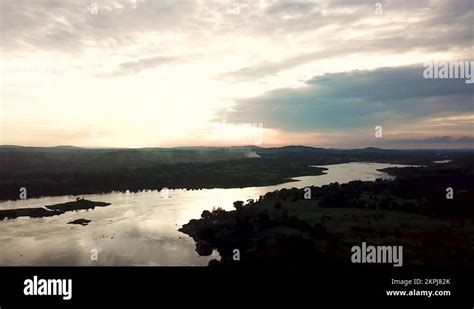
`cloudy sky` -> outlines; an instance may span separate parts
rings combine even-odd
[[[35,0],[0,0],[0,144],[43,146],[68,145],[96,147],[160,147],[194,145],[249,145],[272,146],[300,144],[322,147],[354,148],[371,146],[391,148],[433,148],[474,147],[474,118],[473,85],[462,79],[425,79],[423,64],[430,61],[473,61],[474,0],[387,1],[273,1],[99,0],[95,1]],[[375,126],[382,127],[382,137],[375,137]]]

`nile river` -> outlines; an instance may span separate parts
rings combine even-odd
[[[344,183],[354,180],[372,181],[378,178],[392,178],[387,174],[376,170],[380,168],[402,166],[400,165],[375,163],[347,163],[323,166],[328,168],[325,175],[315,176],[294,177],[296,181],[272,186],[220,189],[187,190],[183,189],[169,190],[168,194],[158,191],[145,191],[136,193],[120,192],[84,195],[85,199],[112,203],[107,207],[98,207],[93,210],[72,212],[57,216],[42,218],[30,218],[24,217],[0,222],[0,265],[71,266],[82,265],[86,266],[101,265],[113,266],[124,265],[173,266],[197,266],[206,265],[211,258],[220,258],[216,253],[208,257],[200,257],[195,251],[195,244],[192,239],[177,230],[191,219],[200,217],[203,210],[220,207],[227,210],[233,209],[233,201],[240,200],[257,199],[260,195],[283,188],[301,188],[312,185],[319,186],[335,182]],[[38,207],[75,200],[75,196],[60,196],[1,202],[0,209],[30,207]],[[73,225],[66,223],[79,218],[92,220],[87,226]],[[97,253],[97,260],[91,258],[92,253]]]

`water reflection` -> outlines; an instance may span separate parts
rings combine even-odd
[[[215,251],[211,256],[203,257],[196,254],[194,240],[176,230],[191,219],[200,217],[203,210],[219,207],[228,210],[233,209],[233,201],[240,200],[257,199],[261,195],[278,189],[295,187],[300,188],[313,185],[318,186],[335,182],[344,183],[353,180],[374,180],[378,178],[390,178],[390,176],[376,170],[382,168],[401,165],[374,163],[346,163],[348,164],[326,165],[326,175],[295,177],[296,181],[273,186],[228,189],[170,190],[165,194],[159,191],[147,191],[135,193],[124,192],[84,195],[86,199],[112,203],[107,207],[99,207],[89,211],[69,212],[59,216],[43,218],[20,218],[0,222],[0,265],[42,265],[82,265],[86,266],[103,265],[195,266],[206,265],[210,259],[219,258]],[[38,207],[75,200],[75,196],[60,196],[14,201],[0,202],[0,208]],[[81,218],[93,221],[86,226],[70,225],[66,223]],[[91,261],[92,250],[97,250],[97,261]]]

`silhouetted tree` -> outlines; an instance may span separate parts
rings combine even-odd
[[[240,201],[235,201],[233,204],[234,208],[238,211],[242,209],[244,205],[244,202],[239,200]]]

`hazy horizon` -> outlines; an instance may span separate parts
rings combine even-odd
[[[69,148],[92,149],[164,149],[187,148],[252,148],[250,147],[267,149],[272,148],[299,147],[311,148],[315,149],[334,150],[362,150],[369,149],[392,150],[454,150],[463,150],[474,151],[474,148],[428,148],[384,148],[372,146],[348,148],[328,147],[322,147],[306,145],[295,144],[291,144],[275,146],[265,145],[267,146],[245,145],[215,146],[216,145],[201,145],[197,146],[183,145],[172,146],[162,147],[157,146],[135,147],[115,147],[111,146],[107,147],[93,146],[85,146],[65,145],[43,146],[20,145],[6,144],[2,144],[0,147],[10,147],[33,148]]]
[[[470,73],[474,72],[472,25],[474,18],[474,2],[466,0],[451,1],[431,0],[413,2],[388,0],[378,2],[304,1],[190,1],[150,0],[10,1],[0,1],[0,34],[2,38],[0,64],[0,144],[40,147],[63,145],[100,148],[126,148],[211,146],[220,147],[250,145],[269,147],[300,144],[314,147],[348,149],[372,147],[388,149],[474,149],[474,117],[473,84],[461,78],[434,79],[426,78],[424,65],[428,62],[441,63],[464,61],[471,64]]]

